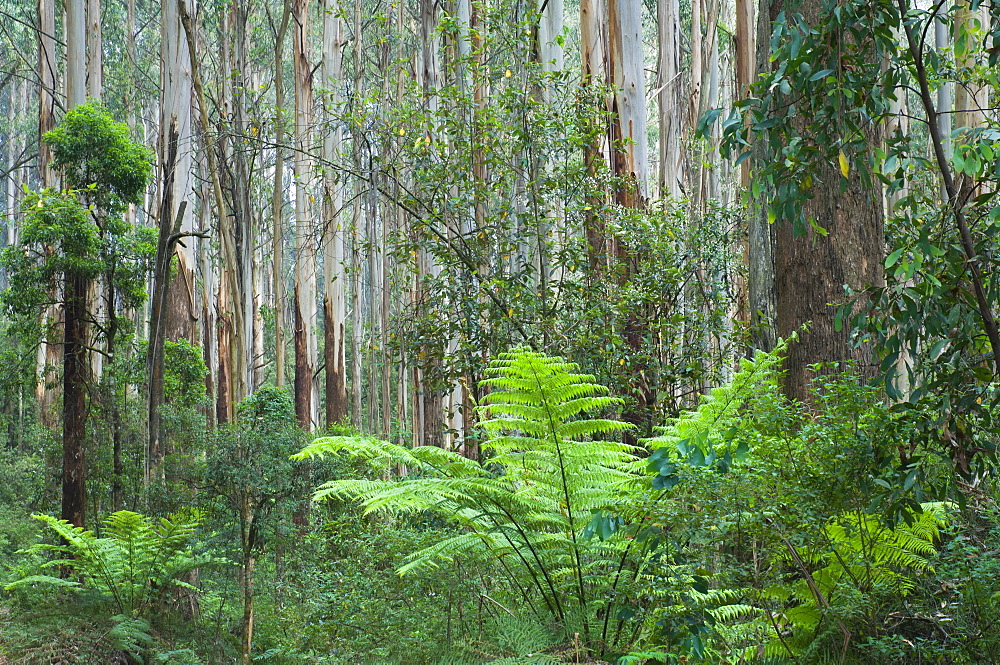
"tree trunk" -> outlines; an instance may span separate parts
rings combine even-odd
[[[609,49],[613,88],[612,109],[613,173],[620,178],[622,183],[616,192],[616,202],[628,208],[643,208],[648,200],[649,169],[646,124],[647,120],[642,39],[641,10],[642,6],[640,0],[609,0]]]
[[[217,405],[217,415],[219,423],[231,422],[235,417],[235,405],[245,396],[246,384],[240,377],[245,377],[246,352],[242,345],[243,337],[238,331],[244,330],[243,311],[236,300],[241,292],[235,268],[239,265],[232,216],[223,194],[215,147],[209,140],[210,127],[207,102],[197,62],[196,33],[194,25],[183,0],[178,0],[178,7],[188,46],[189,58],[192,68],[192,83],[199,109],[199,117],[211,181],[218,223],[223,267],[219,287],[218,305],[220,338],[219,343],[219,362],[220,366]]]
[[[581,56],[582,62],[581,93],[589,102],[594,94],[592,88],[609,84],[608,70],[609,61],[604,0],[581,0],[580,6]],[[598,193],[591,193],[587,198],[587,210],[584,223],[584,231],[588,241],[588,261],[591,275],[599,275],[609,264],[604,224],[600,211],[607,201]],[[607,147],[604,140],[595,128],[591,128],[592,136],[584,147],[584,163],[589,176],[594,179],[607,165]]]
[[[45,133],[55,128],[56,92],[56,74],[57,70],[55,32],[56,0],[38,0],[37,8],[39,24],[38,43],[39,104],[38,111],[38,159],[37,166],[38,178],[44,188],[56,186],[56,175],[50,167],[52,159],[51,148],[41,139]],[[38,380],[35,393],[42,425],[50,430],[56,428],[55,407],[58,391],[47,387],[55,382],[56,377],[47,367],[56,367],[61,363],[62,346],[44,339],[39,346],[36,358]],[[54,325],[60,314],[59,306],[50,306],[43,315],[43,323],[50,322]]]
[[[646,111],[641,20],[641,3],[637,0],[609,0],[609,58],[613,87],[611,106],[612,171],[617,180],[614,201],[625,209],[641,210],[646,207],[649,195],[649,169],[647,152]],[[638,366],[625,389],[630,396],[630,404],[624,409],[623,419],[637,426],[638,435],[648,434],[655,394],[645,380],[645,367]],[[635,355],[641,351],[648,328],[647,315],[641,311],[631,311],[623,332],[626,343]],[[636,258],[622,240],[613,240],[615,256],[621,265],[620,280],[625,284],[637,275]]]
[[[292,0],[295,86],[295,162],[296,196],[295,203],[296,267],[294,299],[295,373],[294,385],[296,412],[299,422],[304,429],[311,431],[316,423],[316,402],[313,376],[316,364],[316,249],[314,237],[315,227],[312,217],[312,161],[309,155],[312,139],[312,78],[313,72],[308,53],[309,35],[309,9],[307,0]]]
[[[323,195],[324,282],[324,331],[326,423],[328,427],[345,420],[349,412],[346,375],[346,311],[345,286],[347,281],[344,230],[341,223],[341,208],[343,204],[342,186],[331,165],[341,160],[342,132],[339,122],[333,121],[324,138],[323,153],[326,164]],[[324,8],[323,59],[323,86],[334,91],[340,91],[343,76],[342,29],[337,0],[325,0]],[[340,92],[334,92],[328,96],[326,106],[328,118],[339,112]]]
[[[65,0],[66,76],[66,82],[67,110],[82,104],[86,101],[86,27],[84,10],[87,0]]]
[[[658,0],[657,6],[658,18],[658,75],[659,127],[659,158],[660,164],[659,181],[660,195],[678,198],[683,194],[683,171],[682,152],[683,130],[681,61],[682,57],[680,33],[680,0]]]
[[[273,229],[272,234],[272,286],[274,297],[275,333],[275,386],[282,387],[285,383],[286,360],[285,345],[285,315],[286,309],[285,296],[284,257],[285,244],[284,240],[284,153],[285,131],[284,86],[284,42],[291,14],[291,0],[284,0],[281,21],[275,37],[274,67],[275,105],[275,165],[272,204]]]
[[[182,33],[177,0],[164,0],[161,6],[161,58],[164,65],[161,69],[160,137],[158,153],[160,157],[162,178],[164,185],[161,189],[161,209],[167,218],[160,223],[169,228],[176,218],[180,203],[189,200],[193,194],[193,141],[191,112],[192,88],[190,56]],[[198,317],[194,294],[195,243],[194,238],[176,246],[177,266],[176,279],[171,280],[166,297],[167,306],[163,314],[166,338],[171,340],[186,339],[193,342],[198,338],[196,327]],[[176,156],[168,174],[165,158],[172,148],[167,144],[172,126],[176,132]],[[182,219],[180,232],[190,233],[194,230],[193,207],[189,205],[189,212]]]
[[[777,334],[783,339],[810,321],[809,331],[801,336],[800,341],[790,346],[786,360],[785,393],[791,399],[808,401],[810,383],[815,374],[808,365],[855,360],[862,377],[872,377],[876,369],[869,344],[852,349],[849,325],[837,331],[834,324],[836,305],[845,301],[844,284],[858,291],[867,284],[880,285],[883,280],[884,243],[882,194],[861,182],[856,170],[852,170],[845,189],[841,191],[841,173],[835,164],[822,164],[812,196],[803,207],[803,215],[827,231],[828,235],[820,236],[811,229],[804,236],[794,237],[791,223],[777,224],[775,250],[775,279]],[[820,0],[808,0],[799,8],[808,23],[814,23],[822,10]],[[760,41],[767,44],[769,38],[762,34]],[[876,137],[870,137],[872,146],[877,146]]]
[[[39,105],[38,160],[38,177],[44,188],[54,186],[54,175],[49,166],[52,160],[51,148],[41,140],[42,135],[55,128],[55,95],[56,77],[55,28],[55,0],[38,0],[37,8],[39,24],[38,43]]]
[[[748,305],[750,312],[750,326],[751,348],[768,352],[774,349],[777,342],[776,322],[775,265],[775,226],[768,221],[766,202],[771,193],[765,186],[758,200],[754,201],[748,214]],[[756,25],[756,72],[769,72],[773,64],[769,60],[772,24],[783,7],[777,0],[761,0]],[[751,158],[758,163],[763,158],[759,147]]]
[[[70,273],[66,275],[64,282],[64,328],[63,351],[64,364],[63,389],[63,453],[61,518],[79,527],[84,527],[87,495],[86,488],[86,465],[85,450],[87,419],[88,360],[86,334],[88,279],[84,276]]]
[[[102,29],[102,15],[101,0],[87,0],[87,48],[88,52],[87,71],[87,89],[89,97],[93,100],[100,100],[103,94],[103,52]]]

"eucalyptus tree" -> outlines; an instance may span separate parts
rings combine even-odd
[[[313,87],[314,66],[311,60],[310,5],[303,0],[292,0],[295,133],[294,137],[295,205],[295,245],[296,249],[295,286],[293,299],[295,367],[294,374],[296,413],[303,428],[310,430],[316,425],[318,404],[314,383],[317,355],[316,325],[317,321],[316,254],[313,181],[314,177],[314,161],[312,157],[313,117]]]
[[[901,0],[845,3],[833,14],[820,13],[817,3],[802,3],[800,13],[783,12],[776,4],[761,13],[762,49],[769,47],[771,67],[723,126],[731,150],[745,154],[751,141],[761,150],[754,193],[768,195],[769,216],[778,222],[779,330],[787,330],[812,317],[814,333],[792,353],[788,391],[795,395],[810,362],[871,358],[873,340],[890,395],[899,397],[896,372],[903,352],[916,360],[905,369],[911,386],[909,405],[933,408],[958,468],[968,470],[975,448],[973,430],[992,427],[988,410],[997,400],[990,383],[1000,349],[995,313],[998,293],[994,274],[983,261],[995,253],[993,228],[1000,213],[992,193],[997,139],[996,118],[984,113],[983,125],[948,134],[942,131],[942,118],[954,115],[950,104],[942,110],[935,92],[951,81],[972,91],[984,83],[998,56],[990,44],[996,37],[981,21],[970,29],[964,5],[927,7]],[[939,20],[966,26],[958,31],[964,37],[951,54],[936,51],[929,39]],[[881,186],[894,204],[889,235],[895,249],[885,258],[881,216]],[[894,97],[908,89],[910,132],[903,134]],[[841,320],[852,318],[862,336],[853,345]],[[858,295],[839,315],[827,303],[848,304],[845,284]],[[895,132],[877,143],[885,125]]]
[[[152,153],[129,138],[127,126],[115,122],[103,108],[89,103],[69,110],[60,126],[43,136],[53,151],[54,165],[60,169],[68,190],[43,189],[25,200],[21,245],[6,249],[2,258],[11,276],[11,287],[3,296],[8,311],[23,318],[33,319],[57,297],[63,309],[63,413],[62,518],[81,528],[85,524],[87,505],[86,437],[88,413],[89,355],[95,342],[102,342],[100,351],[113,360],[121,326],[120,311],[126,306],[134,306],[144,298],[144,277],[155,246],[146,230],[132,227],[121,218],[126,205],[140,201],[151,173]],[[107,322],[96,321],[89,296],[91,280],[100,277]],[[88,339],[87,321],[95,322],[97,329],[94,342]]]

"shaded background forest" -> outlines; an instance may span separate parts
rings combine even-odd
[[[138,514],[170,516],[166,527],[204,547],[145,592],[157,600],[118,607],[104,638],[73,630],[46,642],[31,631],[32,583],[17,583],[6,638],[23,662],[72,643],[150,662],[248,662],[253,655],[276,662],[475,662],[545,651],[550,662],[587,655],[630,662],[759,658],[886,660],[934,653],[939,662],[991,662],[994,589],[958,590],[969,560],[993,547],[998,352],[996,236],[1000,145],[995,99],[1000,10],[991,3],[657,0],[210,2],[0,1],[0,158],[3,217],[0,419],[7,440],[1,473],[10,482],[3,544],[11,554],[37,541],[45,512],[114,540],[153,537]],[[571,564],[546,560],[541,570],[577,571],[577,591],[539,592],[552,609],[576,593],[583,617],[541,616],[519,572],[503,583],[483,572],[497,545],[463,552],[420,582],[391,573],[405,555],[483,525],[445,513],[455,496],[419,508],[384,501],[365,518],[350,500],[373,501],[360,489],[310,504],[309,489],[325,482],[456,473],[505,475],[503,437],[488,426],[497,358],[514,348],[563,357],[620,399],[593,403],[610,422],[614,437],[632,457],[606,461],[624,476],[576,517],[565,475],[549,520],[512,512],[515,526],[570,534]],[[318,435],[373,436],[389,449],[331,447],[325,461],[287,459]],[[867,551],[865,543],[890,543],[880,525],[903,527],[905,556]],[[18,556],[4,580],[28,580],[43,551]],[[937,566],[954,577],[929,582],[934,555],[967,546],[972,549]],[[948,621],[957,621],[989,647],[955,645]],[[610,575],[623,606],[591,607]],[[898,605],[913,589],[927,592],[927,613]],[[591,614],[605,624],[600,638],[572,629]],[[442,472],[429,447],[466,459]],[[188,585],[168,599],[153,592],[176,577]],[[861,538],[862,576],[850,559],[852,536]],[[641,536],[658,542],[637,553],[623,539]],[[936,607],[934,584],[961,597]],[[837,581],[808,597],[823,570]],[[827,554],[798,552],[816,539],[829,545]],[[633,588],[617,591],[622,570],[634,571]],[[51,523],[70,548],[75,533]],[[732,405],[715,414],[712,394]]]

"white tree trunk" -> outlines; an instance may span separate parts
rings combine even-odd
[[[346,304],[345,289],[347,281],[344,233],[340,214],[343,203],[342,187],[338,173],[332,165],[341,161],[342,141],[342,127],[335,118],[341,98],[343,71],[343,37],[338,0],[324,0],[324,14],[322,86],[332,92],[325,99],[326,114],[333,124],[325,133],[323,144],[323,156],[325,164],[323,198],[324,298],[324,314],[326,377],[326,418],[328,427],[340,421],[348,414],[346,358]]]
[[[86,101],[86,38],[85,5],[88,0],[65,0],[66,79],[67,110],[82,104]]]
[[[87,89],[89,97],[94,100],[100,100],[103,94],[103,52],[102,29],[102,15],[101,0],[87,0],[87,46],[88,52],[87,75]]]
[[[296,284],[294,302],[295,328],[295,386],[297,413],[302,426],[311,432],[317,422],[318,401],[313,376],[316,366],[317,344],[316,334],[317,316],[316,291],[316,227],[313,208],[313,167],[310,151],[312,147],[312,67],[308,56],[309,34],[309,9],[307,0],[293,0],[293,36],[295,83],[295,188]]]
[[[681,36],[680,5],[679,0],[658,0],[658,82],[659,122],[659,186],[661,195],[679,198],[683,192],[683,167],[682,146],[684,126],[681,67]]]
[[[647,148],[647,117],[640,0],[609,0],[609,32],[611,69],[614,92],[613,108],[616,127],[614,139],[626,143],[615,152],[615,174],[633,180],[636,190],[634,203],[642,204],[649,199],[649,164]],[[631,203],[621,198],[620,203]]]

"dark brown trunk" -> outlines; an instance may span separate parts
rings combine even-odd
[[[311,427],[311,415],[312,373],[308,362],[306,333],[300,305],[300,300],[298,292],[300,286],[296,283],[294,302],[294,396],[296,416],[301,426],[308,431]]]
[[[846,301],[844,284],[856,289],[880,282],[884,241],[881,196],[864,187],[855,176],[846,192],[840,195],[835,184],[818,189],[815,197],[807,206],[806,213],[829,233],[824,237],[810,230],[806,236],[794,237],[791,224],[781,224],[776,228],[775,279],[777,299],[777,335],[784,338],[809,321],[809,331],[790,347],[786,361],[785,392],[789,398],[807,401],[810,381],[815,374],[807,367],[813,363],[855,360],[863,377],[872,377],[875,369],[869,344],[853,349],[849,337],[850,326],[844,325],[840,331],[835,330],[836,304]],[[836,183],[840,173],[825,173],[827,182]]]
[[[218,425],[224,425],[233,422],[234,416],[231,398],[232,384],[231,349],[230,342],[232,319],[226,315],[220,315],[217,322],[218,338],[217,358],[218,362],[216,410],[216,421]]]
[[[89,364],[86,341],[86,297],[89,287],[87,277],[70,274],[64,280],[65,324],[64,330],[63,441],[62,504],[61,518],[79,527],[85,526],[86,496],[86,464],[85,451],[87,412],[87,385]]]
[[[853,348],[850,339],[850,326],[846,325],[837,332],[835,325],[836,306],[847,301],[844,286],[859,290],[867,284],[880,285],[883,281],[884,234],[882,194],[863,184],[855,169],[851,171],[846,189],[841,191],[842,176],[836,164],[824,164],[819,171],[813,197],[803,206],[803,218],[813,220],[828,233],[822,236],[811,229],[803,236],[795,237],[791,223],[779,223],[775,231],[775,256],[776,330],[778,337],[785,338],[809,321],[809,330],[790,346],[785,363],[785,394],[790,398],[808,402],[810,383],[816,374],[808,366],[817,363],[831,363],[854,360],[862,378],[873,377],[876,369],[869,344]],[[816,23],[822,9],[819,0],[807,0],[798,7],[808,23]],[[869,137],[871,146],[878,146],[877,137]],[[761,42],[769,40],[761,35]]]
[[[345,327],[343,321],[338,321],[334,318],[332,302],[326,298],[324,302],[325,336],[325,343],[324,347],[325,363],[326,422],[328,427],[345,419],[349,412],[349,404],[346,383],[345,352]]]

